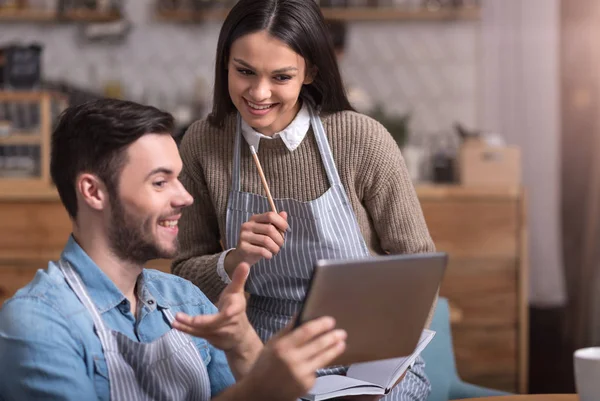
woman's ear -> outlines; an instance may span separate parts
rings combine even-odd
[[[307,69],[307,72],[304,80],[303,83],[305,85],[311,84],[317,76],[318,70],[316,66],[311,66],[311,67]]]

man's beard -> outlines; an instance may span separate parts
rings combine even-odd
[[[169,259],[175,257],[175,252],[171,250],[163,249],[158,245],[152,235],[154,222],[150,219],[145,220],[136,218],[126,212],[122,203],[118,200],[116,196],[111,196],[110,199],[112,212],[108,235],[109,245],[117,257],[129,261],[133,263],[142,265],[151,260],[161,258]],[[175,243],[175,249],[177,249],[177,243]]]

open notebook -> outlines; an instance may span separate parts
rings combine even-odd
[[[327,400],[333,398],[342,396],[387,394],[423,350],[434,337],[435,332],[425,329],[422,333],[414,352],[410,356],[354,364],[350,366],[345,376],[337,375],[330,375],[318,377],[314,386],[302,399],[313,401]]]

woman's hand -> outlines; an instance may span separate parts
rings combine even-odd
[[[269,260],[279,252],[284,243],[284,237],[283,233],[288,230],[287,215],[286,211],[278,214],[272,212],[262,214],[253,215],[248,222],[242,224],[238,243],[235,249],[229,252],[225,258],[224,265],[225,270],[231,278],[236,268],[240,263],[246,263],[252,266],[263,258]]]

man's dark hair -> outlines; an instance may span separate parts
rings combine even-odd
[[[75,219],[77,214],[76,179],[81,173],[90,173],[99,177],[105,184],[110,195],[117,194],[119,176],[127,160],[125,151],[127,147],[145,134],[172,134],[174,127],[174,119],[170,114],[153,107],[116,99],[100,99],[69,107],[62,113],[52,134],[51,145],[50,174],[65,207],[71,218]]]

